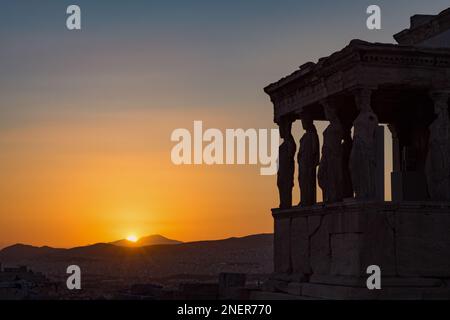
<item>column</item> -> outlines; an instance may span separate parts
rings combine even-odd
[[[343,134],[343,130],[342,125],[337,115],[336,109],[326,100],[321,102],[325,112],[326,119],[330,122],[329,126],[325,129],[324,134],[322,152],[322,157],[320,161],[318,173],[318,180],[320,188],[322,189],[324,202],[329,203],[342,201],[343,195],[343,148],[342,144]]]
[[[347,123],[344,125],[343,144],[342,142],[343,154],[343,198],[353,198],[354,194],[349,166],[350,158],[353,142],[351,134],[352,123],[348,124]]]
[[[311,117],[307,115],[303,115],[301,121],[303,128],[305,131],[304,135],[300,138],[298,157],[297,156],[298,164],[298,178],[300,190],[300,206],[309,206],[314,205],[317,201],[316,178],[317,167],[320,161],[320,147],[319,140],[316,128]]]
[[[371,107],[371,98],[372,90],[367,88],[363,88],[355,91],[355,100],[359,113],[353,124],[354,126],[354,132],[353,145],[350,157],[350,169],[353,187],[355,191],[355,198],[363,200],[371,200],[380,199],[381,190],[380,181],[384,181],[384,169],[383,167],[382,179],[378,177],[381,173],[380,166],[384,165],[384,160],[382,164],[377,155],[379,148],[377,148],[378,123],[378,119]]]
[[[428,146],[428,150],[426,162],[426,173],[428,189],[431,199],[437,201],[450,201],[450,124],[448,108],[448,103],[449,95],[448,91],[436,91],[431,93],[431,97],[433,101],[436,118],[429,128],[430,133]]]
[[[292,207],[292,191],[294,184],[295,161],[296,145],[291,132],[293,119],[289,117],[283,117],[279,122],[280,135],[283,141],[279,148],[279,166],[277,180],[277,184],[279,192],[280,203],[279,208],[283,209]]]

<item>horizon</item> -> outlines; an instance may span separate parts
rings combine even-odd
[[[82,31],[73,33],[64,29],[65,9],[71,1],[44,0],[37,3],[5,0],[0,13],[0,33],[4,43],[0,56],[4,72],[0,78],[0,164],[2,168],[0,175],[0,249],[15,243],[64,248],[79,246],[85,243],[107,243],[133,235],[158,234],[168,238],[188,242],[273,233],[273,224],[270,209],[278,205],[276,176],[259,176],[259,165],[175,166],[170,160],[171,147],[170,134],[176,128],[192,128],[193,121],[202,120],[207,128],[274,128],[271,99],[262,91],[264,87],[297,70],[300,65],[329,55],[345,46],[354,38],[374,42],[395,43],[392,35],[408,27],[412,14],[436,14],[448,7],[448,1],[377,1],[383,8],[383,30],[370,31],[365,28],[365,9],[371,1],[348,0],[337,8],[328,0],[311,3],[287,0],[281,5],[272,1],[212,3],[205,1],[166,3],[137,0],[124,7],[119,1],[77,1],[85,14]],[[391,142],[386,139],[386,186],[390,183]],[[295,205],[300,199],[297,185],[293,192]],[[297,123],[294,129],[297,144],[300,130]],[[325,127],[318,122],[319,137]]]
[[[124,241],[135,242],[125,239],[118,239],[110,241],[100,241],[92,243],[84,244],[79,244],[75,246],[65,247],[59,247],[44,245],[33,245],[25,243],[20,242],[8,244],[4,245],[5,244],[0,244],[0,251],[6,248],[9,248],[15,246],[28,246],[38,248],[42,248],[46,247],[56,249],[70,249],[82,247],[93,246],[99,244],[107,244],[116,245],[115,242]],[[200,242],[221,241],[232,239],[241,239],[255,236],[268,235],[273,235],[273,233],[254,233],[256,234],[251,234],[240,236],[232,236],[223,238],[211,239],[203,239],[191,241],[185,241],[178,239],[174,239],[166,237],[160,234],[151,234],[142,236],[137,239],[136,243],[138,244],[140,240],[144,238],[149,237],[157,236],[162,237],[166,240],[178,241],[180,243],[170,244],[165,244],[167,245],[184,244]],[[147,246],[158,245],[160,244],[150,244],[148,245],[138,245],[135,247],[142,247]]]

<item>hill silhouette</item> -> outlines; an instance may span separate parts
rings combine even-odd
[[[13,261],[18,260],[18,261],[26,259],[32,259],[44,255],[58,252],[65,249],[59,249],[48,247],[49,246],[38,247],[22,244],[14,244],[16,245],[9,246],[5,248],[0,251],[0,256],[5,258],[6,261]]]
[[[0,262],[6,265],[26,265],[37,271],[60,277],[65,275],[65,269],[72,264],[78,264],[83,271],[91,275],[123,277],[131,276],[136,277],[142,276],[161,277],[183,274],[212,275],[222,272],[265,273],[270,273],[272,269],[272,256],[273,234],[259,234],[240,238],[232,238],[221,240],[202,241],[172,244],[160,244],[156,245],[131,247],[107,243],[101,243],[68,249],[45,247],[35,247],[27,245],[19,244],[8,247],[0,251]]]
[[[151,235],[146,237],[138,238],[140,239],[136,242],[132,242],[126,239],[122,239],[117,241],[111,242],[111,244],[119,246],[130,247],[138,247],[154,245],[169,244],[178,244],[182,243],[181,241],[169,239],[161,235]]]

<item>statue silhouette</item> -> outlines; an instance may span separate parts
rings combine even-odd
[[[300,140],[300,146],[298,154],[299,175],[298,178],[301,194],[300,195],[301,200],[300,203],[301,206],[309,206],[316,203],[316,171],[320,161],[320,149],[319,140],[316,129],[313,123],[312,119],[306,118],[301,120],[305,133]]]
[[[334,109],[326,103],[324,103],[324,107],[326,118],[331,122],[323,133],[324,138],[322,150],[322,158],[319,165],[318,178],[319,185],[323,192],[323,198],[324,202],[337,202],[342,200],[343,190],[343,169],[342,165],[343,155],[342,141],[343,137],[343,129]]]
[[[377,145],[376,134],[378,126],[378,119],[376,115],[372,110],[370,104],[370,90],[363,90],[356,95],[356,104],[360,111],[354,122],[354,133],[353,144],[350,156],[350,169],[352,180],[352,184],[355,191],[355,197],[358,199],[375,199],[377,194],[376,185],[376,151]]]
[[[435,102],[435,112],[437,116],[436,120],[430,125],[429,149],[426,161],[426,170],[428,189],[432,200],[445,201],[450,200],[450,124],[447,101],[449,95],[445,94],[437,94],[432,96]]]
[[[295,158],[296,146],[292,133],[291,135],[292,122],[287,119],[283,119],[280,124],[280,135],[283,141],[279,148],[279,167],[277,179],[277,184],[279,192],[280,202],[280,208],[288,208],[292,207],[292,191],[294,184]]]

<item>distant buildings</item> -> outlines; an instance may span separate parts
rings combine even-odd
[[[54,299],[58,291],[58,285],[52,282],[41,273],[37,273],[30,270],[25,266],[13,267],[5,267],[4,269],[0,263],[0,300],[33,300]]]

